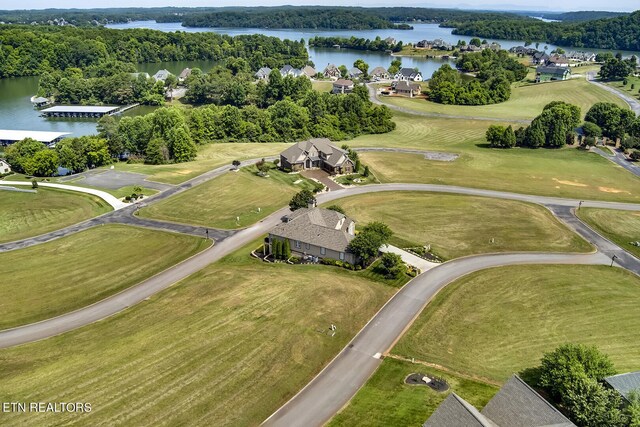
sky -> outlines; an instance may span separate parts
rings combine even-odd
[[[0,9],[33,9],[56,8],[88,8],[111,7],[149,7],[172,6],[180,7],[223,6],[269,6],[286,4],[299,5],[345,5],[366,7],[375,6],[403,6],[426,7],[440,7],[470,9],[517,10],[565,11],[588,10],[629,11],[640,9],[640,5],[637,0],[616,0],[603,4],[601,0],[565,0],[552,7],[544,6],[544,2],[536,3],[529,0],[493,0],[487,1],[461,0],[437,0],[427,3],[421,1],[401,0],[397,1],[387,0],[353,0],[347,3],[339,0],[261,0],[153,0],[111,0],[107,2],[88,0],[22,0],[17,2],[8,0],[0,0]]]

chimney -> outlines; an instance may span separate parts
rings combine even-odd
[[[313,198],[309,200],[308,204],[308,208],[311,209],[315,208],[317,206],[317,202],[315,198]]]

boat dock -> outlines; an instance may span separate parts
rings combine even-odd
[[[77,105],[69,106],[55,106],[44,109],[40,111],[41,115],[45,117],[64,118],[100,118],[106,115],[118,114],[138,106],[141,104],[137,103],[131,105],[122,107],[120,106],[81,106]]]

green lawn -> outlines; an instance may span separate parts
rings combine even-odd
[[[395,354],[443,366],[454,371],[502,382],[513,373],[537,365],[543,354],[566,342],[583,343],[597,346],[611,358],[619,372],[634,371],[640,369],[640,353],[636,350],[640,338],[640,278],[625,270],[603,266],[536,266],[530,265],[496,268],[471,274],[449,285],[438,294],[392,351]]]
[[[51,242],[0,254],[0,263],[5,280],[0,281],[0,330],[53,317],[85,306],[102,299],[135,284],[171,266],[208,246],[208,241],[189,236],[118,225],[105,225],[74,234]]]
[[[380,99],[389,104],[411,109],[416,111],[437,113],[442,114],[475,117],[488,117],[502,119],[524,119],[529,120],[540,114],[544,106],[550,102],[558,100],[577,105],[582,109],[582,115],[586,114],[591,105],[597,102],[612,102],[628,109],[628,105],[624,101],[612,94],[580,78],[570,80],[514,87],[510,99],[504,103],[482,106],[472,106],[444,105],[424,100],[398,97],[381,97]]]
[[[277,155],[292,144],[276,143],[212,143],[200,146],[196,160],[191,162],[162,165],[152,165],[119,163],[114,167],[119,170],[139,173],[147,175],[148,180],[172,184],[178,184],[188,180],[218,167],[230,164],[234,160],[243,160]]]
[[[369,165],[380,182],[410,182],[444,184],[552,196],[617,201],[640,202],[640,194],[637,190],[640,180],[629,172],[596,154],[569,147],[561,149],[492,149],[486,147],[485,132],[490,123],[479,121],[421,117],[395,113],[396,129],[388,134],[361,136],[349,142],[351,147],[396,147],[459,153],[461,157],[452,162],[430,161],[419,155],[369,152],[360,154],[363,165]]]
[[[420,427],[425,422],[450,392],[454,392],[481,410],[497,391],[497,387],[451,374],[419,364],[415,364],[387,357],[375,373],[344,409],[331,420],[328,427],[365,427],[409,426]],[[411,373],[420,373],[445,378],[451,388],[449,392],[439,393],[425,386],[408,385],[404,383],[405,378]]]
[[[111,207],[101,199],[95,196],[52,189],[39,188],[37,194],[8,191],[0,191],[0,242],[14,241],[38,235],[65,227],[110,211]]]
[[[623,85],[623,80],[616,81],[606,82],[606,84],[619,90],[624,93],[637,97],[640,96],[640,77],[631,76],[627,78],[627,85]],[[630,86],[634,85],[633,90]]]
[[[331,81],[313,81],[312,84],[313,89],[320,92],[329,92],[332,90],[333,86],[333,82]]]
[[[255,242],[129,310],[84,328],[39,342],[0,351],[0,394],[8,401],[38,401],[47,402],[74,401],[92,402],[91,414],[43,413],[1,414],[5,425],[40,425],[77,423],[87,425],[186,425],[240,426],[257,425],[297,392],[334,357],[394,292],[394,288],[363,278],[360,273],[327,266],[268,264],[249,257],[249,251],[260,243]],[[337,326],[337,333],[332,338],[328,332],[332,323]]]
[[[229,172],[216,179],[208,181],[180,194],[153,204],[140,210],[138,214],[142,217],[146,217],[176,222],[201,225],[216,228],[232,229],[245,227],[256,222],[288,204],[293,195],[303,189],[314,188],[310,181],[298,174],[287,174],[274,169],[269,172],[269,177],[257,176],[255,167],[242,168],[239,172]],[[236,217],[240,217],[240,221],[236,221]],[[293,183],[302,180],[297,184]]]
[[[588,252],[592,247],[558,221],[543,207],[521,202],[470,196],[413,192],[385,192],[348,197],[329,203],[342,206],[346,213],[361,224],[373,221],[384,221],[395,233],[392,243],[404,247],[411,247],[431,244],[433,251],[443,258],[448,259],[479,253],[512,251],[555,251]]]
[[[640,212],[589,208],[582,208],[577,211],[579,218],[586,222],[597,231],[631,253],[640,258],[640,247],[629,244],[632,242],[636,242],[640,241]]]

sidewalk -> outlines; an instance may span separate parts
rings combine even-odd
[[[391,245],[384,245],[379,249],[383,252],[387,252],[394,253],[400,255],[403,261],[408,264],[418,268],[422,273],[430,269],[441,264],[437,263],[431,262],[410,253],[406,251]]]

